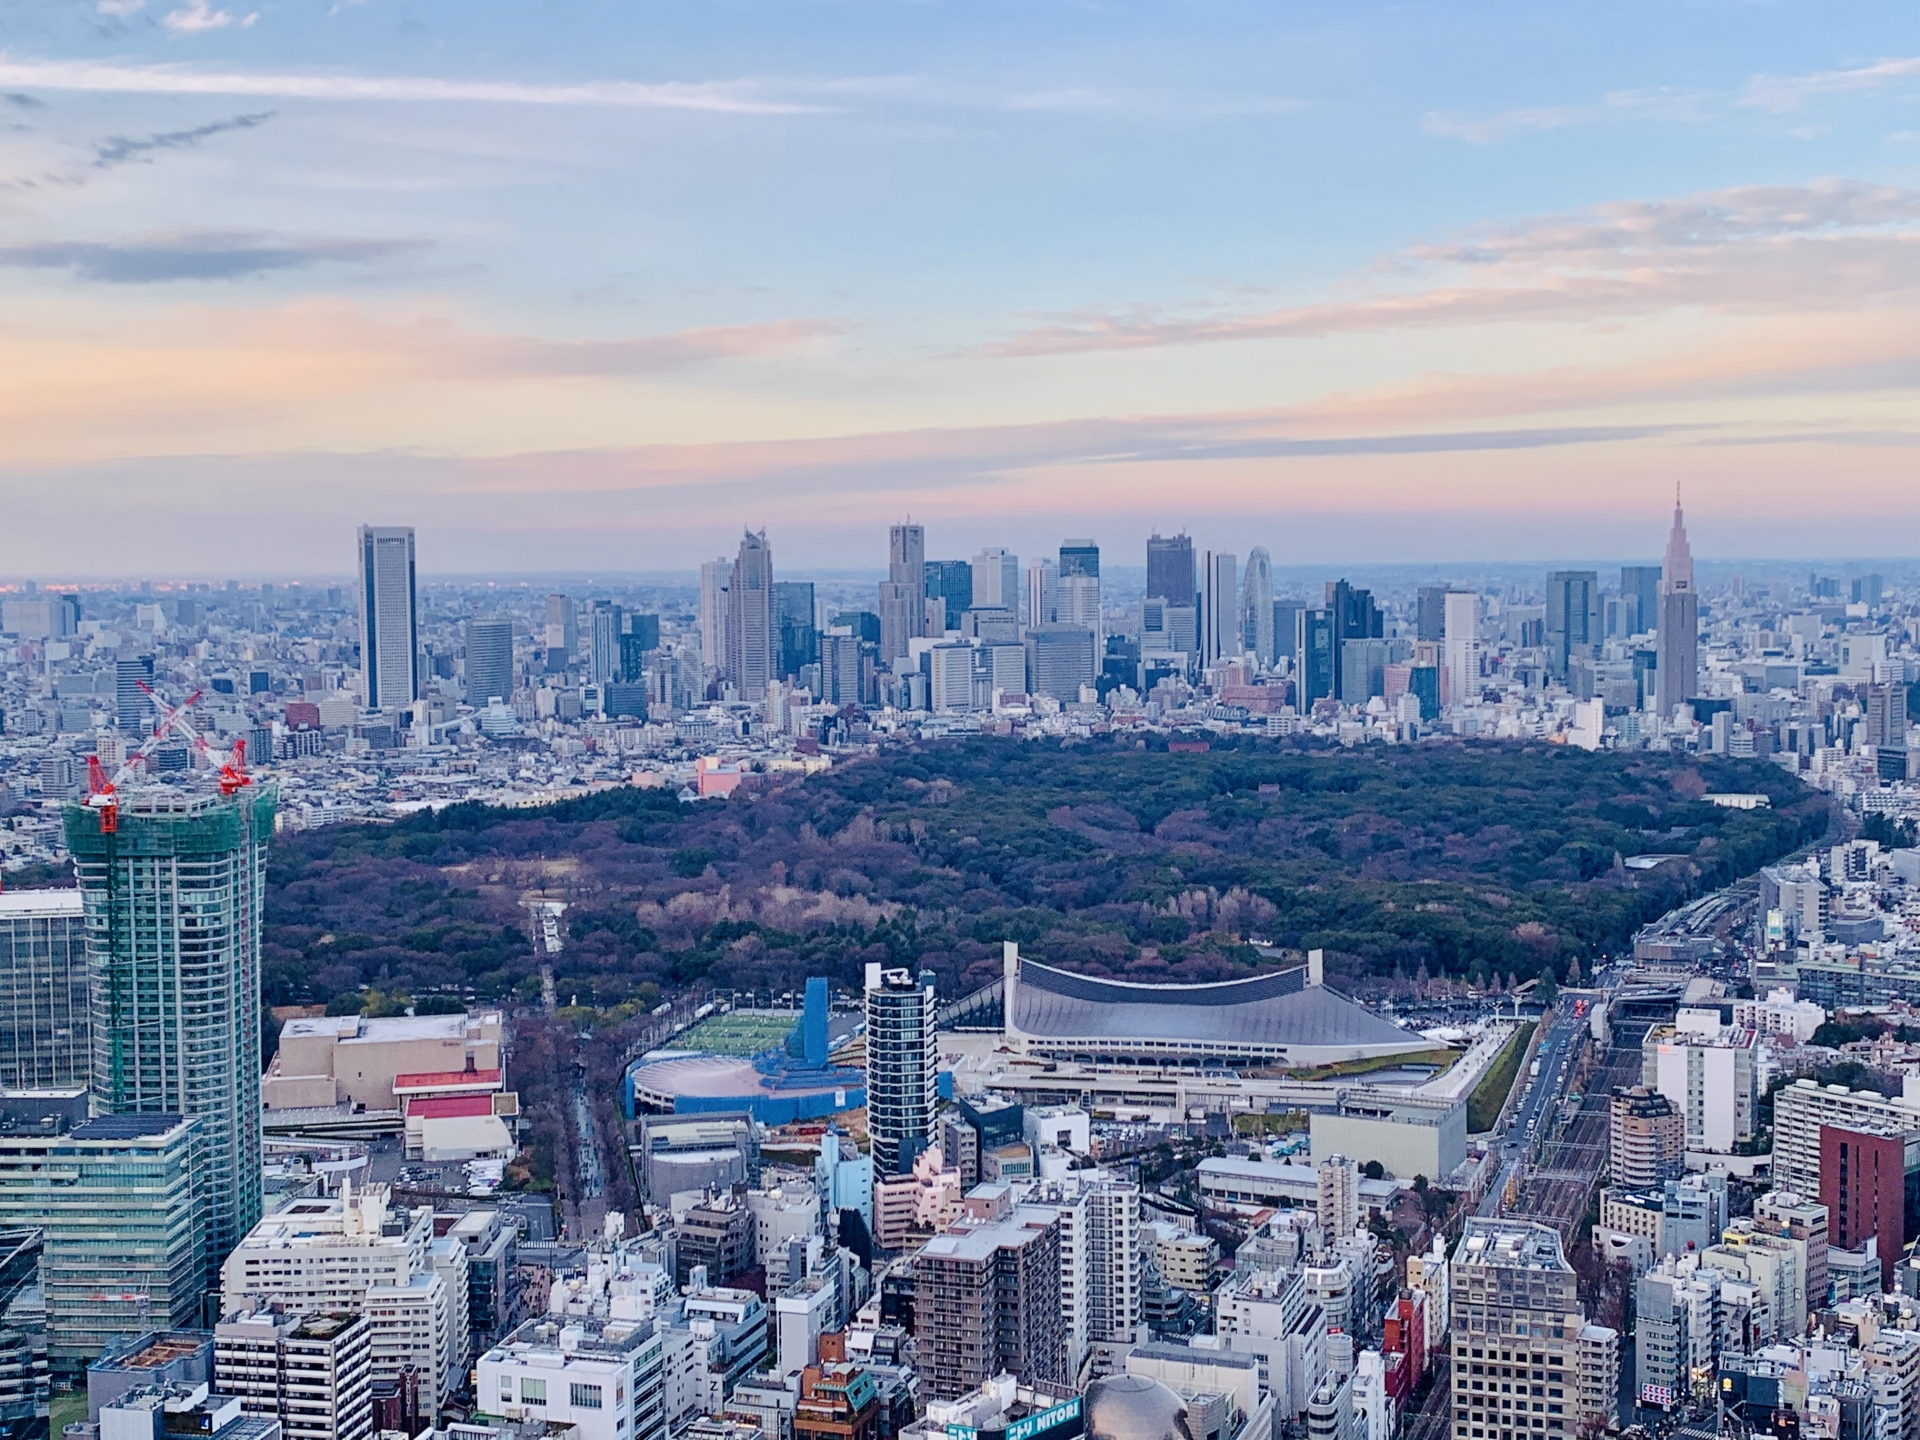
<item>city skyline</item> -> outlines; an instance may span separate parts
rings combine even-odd
[[[1920,76],[1914,17],[1886,6],[1745,8],[1538,13],[1499,3],[1409,12],[1025,8],[968,23],[932,10],[767,10],[743,28],[699,8],[643,19],[604,9],[553,20],[506,12],[348,4],[310,15],[206,0],[123,1],[20,16],[0,60],[2,366],[10,376],[0,568],[207,569],[236,548],[291,552],[337,523],[404,501],[452,571],[659,566],[744,519],[778,534],[790,565],[850,564],[888,511],[1018,550],[1104,522],[1232,534],[1266,520],[1278,565],[1321,554],[1394,560],[1632,549],[1640,515],[1685,480],[1707,555],[1920,549],[1909,490],[1920,180],[1910,107]],[[117,523],[75,524],[74,494]]]

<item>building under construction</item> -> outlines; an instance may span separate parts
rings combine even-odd
[[[198,1116],[205,1159],[205,1282],[216,1285],[221,1262],[261,1216],[262,1152],[259,1018],[261,1011],[261,918],[266,848],[272,831],[277,789],[240,781],[232,788],[141,787],[66,809],[65,829],[83,899],[92,989],[92,1087],[95,1105],[108,1113]]]

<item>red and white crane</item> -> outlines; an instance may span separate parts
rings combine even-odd
[[[109,778],[96,755],[88,757],[88,807],[98,812],[101,832],[109,834],[117,832],[118,790],[170,733],[177,730],[206,759],[209,767],[218,767],[220,793],[228,796],[253,783],[245,768],[245,737],[237,738],[225,762],[216,760],[205,739],[186,714],[203,692],[196,690],[179,707],[171,707],[144,681],[136,681],[154,704],[157,718],[152,732]]]

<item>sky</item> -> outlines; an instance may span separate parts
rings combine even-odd
[[[1625,0],[1612,4],[1246,0],[618,0],[0,0],[0,578],[346,573],[356,524],[414,524],[426,573],[686,570],[764,526],[780,567],[883,565],[890,521],[924,522],[931,556],[1002,545],[1030,554],[1082,535],[1135,564],[1152,529],[1288,563],[1657,557],[1679,486],[1700,557],[1903,556],[1920,552],[1920,6],[1821,0]]]

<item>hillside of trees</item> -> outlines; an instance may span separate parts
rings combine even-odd
[[[853,986],[870,959],[932,969],[945,996],[962,994],[994,976],[1003,938],[1054,965],[1134,979],[1222,979],[1268,963],[1246,941],[1328,951],[1331,970],[1361,988],[1369,977],[1567,974],[1625,946],[1635,928],[1693,894],[1726,883],[1821,836],[1828,802],[1770,764],[1489,743],[1308,753],[1252,740],[1198,754],[1139,748],[1132,739],[1053,745],[988,738],[927,743],[719,801],[683,805],[668,791],[615,790],[536,811],[459,806],[386,825],[343,825],[281,838],[271,851],[265,936],[269,1003],[328,1003],[338,1010],[536,997],[540,979],[521,898],[534,892],[569,901],[566,948],[555,967],[559,1002],[619,1015],[656,1002],[660,991],[696,983],[783,991],[820,972]],[[1717,790],[1765,791],[1772,808],[1730,811],[1700,799]],[[1626,869],[1620,860],[1653,853],[1677,857],[1652,869]]]

